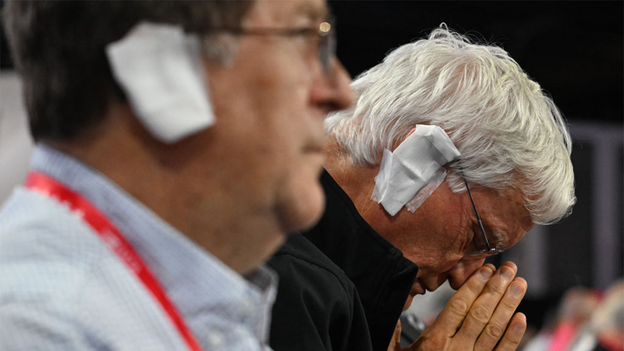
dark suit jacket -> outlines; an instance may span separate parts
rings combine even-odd
[[[364,221],[349,198],[328,173],[324,172],[321,179],[326,196],[326,211],[319,223],[303,235],[292,235],[268,264],[280,274],[280,280],[271,329],[270,344],[275,351],[365,350],[386,351],[408,295],[417,273],[417,266],[405,258],[399,250],[382,237]]]

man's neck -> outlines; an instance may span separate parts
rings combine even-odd
[[[379,165],[357,165],[352,163],[347,153],[335,140],[331,140],[326,147],[326,159],[324,166],[327,171],[352,201],[360,214],[373,228],[375,217],[384,215],[383,207],[371,199],[375,184],[374,179],[379,171]]]
[[[185,139],[173,145],[165,145],[154,140],[140,124],[126,105],[113,105],[103,123],[97,126],[97,131],[87,131],[79,138],[69,141],[50,141],[46,143],[86,164],[101,173],[176,229],[237,272],[244,274],[252,271],[278,247],[285,237],[272,213],[260,213],[251,211],[240,204],[241,200],[232,196],[219,185],[217,180],[211,181],[210,177],[193,171],[193,164],[200,162],[210,162],[210,158],[198,160],[196,143],[202,143],[202,137]]]

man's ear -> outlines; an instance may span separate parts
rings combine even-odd
[[[205,71],[201,58],[201,43],[198,37],[185,34],[182,27],[178,26],[143,22],[139,24],[122,39],[107,46],[106,51],[114,78],[126,95],[129,103],[141,123],[154,138],[164,143],[170,144],[203,130],[215,123],[215,118],[209,94]]]
[[[386,211],[393,216],[416,195],[416,193],[432,180],[442,166],[457,158],[460,154],[448,136],[441,127],[433,125],[416,125],[415,129],[412,129],[404,141],[392,151],[385,149],[379,168],[379,172],[375,178],[375,187],[371,198],[375,201],[381,203]]]

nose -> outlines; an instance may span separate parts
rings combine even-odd
[[[323,106],[327,113],[348,108],[354,103],[354,94],[350,86],[351,79],[347,71],[337,58],[334,57],[328,72],[324,72],[319,75],[318,81],[313,92],[313,98],[316,103]]]
[[[478,259],[463,259],[459,262],[448,272],[449,276],[449,282],[451,287],[456,290],[460,288],[471,275],[479,268],[484,264],[486,258],[480,258]]]

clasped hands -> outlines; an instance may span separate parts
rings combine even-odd
[[[411,345],[401,351],[503,351],[516,350],[526,330],[526,316],[521,313],[514,314],[527,289],[527,283],[523,278],[515,277],[517,270],[516,264],[506,261],[497,271],[491,263],[485,265],[475,272],[453,296],[432,325],[426,329],[420,337]],[[388,351],[400,351],[399,341],[400,331],[399,323],[393,339]]]

